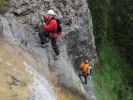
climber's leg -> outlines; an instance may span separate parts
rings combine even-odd
[[[40,43],[43,44],[44,44],[44,37],[43,33],[39,33]]]
[[[80,71],[79,73],[79,77],[82,83],[84,83],[82,79],[83,75],[84,74]]]
[[[45,32],[39,32],[40,42],[42,45],[48,42],[49,38],[48,40],[49,36],[49,34],[48,33],[44,31]]]
[[[83,73],[84,77],[84,81],[85,80],[84,82],[87,86],[87,81],[88,73]]]
[[[56,39],[52,38],[51,37],[51,41],[52,47],[54,51],[57,56],[60,54],[59,51],[59,49],[56,42]]]

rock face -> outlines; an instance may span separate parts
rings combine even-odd
[[[27,50],[19,46],[13,45],[2,40],[0,40],[0,79],[0,100],[45,100],[47,96],[47,100],[56,100],[51,84],[49,84],[48,80],[43,76],[38,73],[32,66],[37,66],[38,68],[40,67],[44,69],[45,69],[45,74],[48,74],[48,70],[46,69],[45,68],[48,68],[46,63],[44,60],[44,63],[40,61],[39,63],[37,60],[39,58],[36,54],[35,56],[36,58],[33,57],[34,53],[33,54]],[[46,67],[44,68],[43,68],[44,65]]]
[[[85,56],[90,59],[94,60],[96,59],[95,42],[94,43],[93,29],[91,15],[87,5],[87,1],[85,0],[10,0],[10,8],[6,14],[0,16],[0,27],[1,37],[5,38],[7,40],[12,41],[15,43],[23,44],[24,45],[33,52],[40,55],[41,56],[40,60],[46,60],[49,65],[49,67],[51,71],[56,77],[57,75],[58,83],[59,84],[65,87],[70,88],[75,91],[80,91],[84,93],[85,93],[85,91],[76,73],[75,74],[75,70],[78,71],[78,67],[77,62],[79,60],[80,56]],[[59,16],[58,16],[62,21],[63,32],[62,36],[58,41],[58,43],[61,53],[57,61],[55,61],[53,57],[54,56],[50,43],[48,48],[43,49],[39,47],[37,47],[39,41],[38,33],[34,28],[34,26],[38,25],[40,14],[42,11],[46,13],[48,9],[54,9]],[[88,96],[91,98],[92,93]],[[94,98],[92,98],[92,100],[94,100]]]
[[[34,32],[30,25],[22,24],[17,22],[17,20],[13,17],[15,16],[11,14],[7,14],[3,16],[0,16],[0,21],[1,27],[0,25],[1,37],[2,35],[4,39],[5,38],[10,41],[15,41],[13,42],[17,41],[15,42],[20,43],[27,45],[30,44],[35,44],[31,42],[35,42],[36,40],[34,37],[36,36],[33,36]],[[29,34],[30,33],[32,34]]]
[[[40,18],[39,14],[43,11],[43,12],[47,12],[48,9],[54,9],[62,20],[63,26],[62,24],[64,33],[63,34],[65,42],[67,46],[67,50],[70,56],[74,57],[82,54],[86,55],[90,57],[96,57],[94,37],[93,35],[91,15],[89,10],[87,4],[86,0],[31,0],[18,0],[20,1],[15,0],[11,0],[11,7],[10,12],[14,14],[17,18],[19,22],[26,24],[30,24],[33,25],[38,24],[39,16]],[[76,42],[73,42],[74,41]]]

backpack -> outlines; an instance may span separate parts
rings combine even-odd
[[[58,19],[56,19],[57,23],[57,28],[56,32],[59,33],[63,32],[62,31],[61,21]]]
[[[57,29],[54,31],[60,34],[62,32],[62,28],[60,19],[56,18],[52,18],[55,19],[57,22]]]

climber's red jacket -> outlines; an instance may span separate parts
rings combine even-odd
[[[58,25],[58,24],[55,18],[54,17],[44,16],[43,17],[46,22],[47,23],[43,24],[43,29],[47,32],[49,33],[50,37],[55,38],[59,38],[57,37],[61,34],[56,32]]]

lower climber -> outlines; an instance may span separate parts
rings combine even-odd
[[[81,80],[84,84],[87,84],[87,81],[89,73],[88,73],[90,65],[89,64],[88,59],[85,60],[85,62],[82,58],[81,60],[80,65],[80,71],[79,76]],[[82,78],[83,76],[84,80],[83,82]]]

